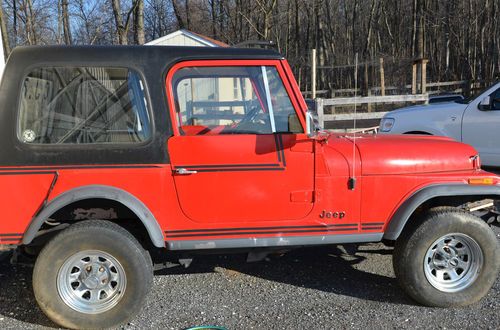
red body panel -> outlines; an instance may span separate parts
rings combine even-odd
[[[216,135],[212,136],[177,136],[169,140],[173,168],[188,168],[199,172],[194,175],[178,175],[174,176],[180,204],[185,215],[193,221],[210,223],[239,221],[244,224],[257,221],[288,220],[296,220],[304,218],[311,211],[313,203],[312,196],[314,189],[314,163],[312,142],[304,136],[285,135],[281,136],[265,135]],[[297,144],[306,144],[310,147],[301,151],[294,151],[293,146]],[[301,192],[304,198],[300,198]]]
[[[363,136],[357,139],[357,146],[363,156],[362,165],[362,175],[376,175],[380,174],[391,175],[418,173],[427,173],[448,172],[470,170],[474,168],[472,159],[477,153],[474,148],[452,140],[447,138],[440,138],[424,136],[405,135],[401,136],[392,136],[379,135],[375,136]]]
[[[466,183],[470,177],[492,177],[492,175],[475,169],[470,157],[476,154],[473,148],[447,139],[404,137],[358,137],[354,148],[351,136],[332,135],[323,140],[310,139],[304,134],[230,135],[207,134],[194,136],[181,136],[179,132],[172,89],[169,83],[177,69],[190,66],[267,65],[276,67],[304,128],[306,106],[286,61],[267,60],[225,61],[184,61],[174,66],[167,75],[166,88],[174,134],[167,142],[171,163],[140,167],[128,166],[57,166],[36,168],[0,169],[0,192],[4,221],[0,222],[0,244],[17,244],[45,199],[49,203],[62,194],[75,188],[93,185],[103,185],[119,188],[138,198],[152,213],[165,233],[165,240],[212,239],[330,235],[382,232],[391,216],[408,196],[426,185],[449,182]],[[177,168],[187,168],[199,172],[193,175],[175,175]],[[356,189],[349,189],[348,182],[351,177],[357,177]],[[51,188],[56,171],[58,176],[56,184]],[[193,131],[202,131],[201,127],[192,127]]]
[[[41,207],[48,193],[55,174],[50,172],[41,172],[28,175],[17,171],[0,172],[0,190],[1,194],[0,203],[0,207],[2,211],[2,221],[0,221],[0,244],[15,244],[19,242],[21,238],[21,234],[25,232],[30,221]]]

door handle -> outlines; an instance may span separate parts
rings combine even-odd
[[[176,170],[175,168],[175,173],[179,175],[187,175],[199,173],[197,171],[193,170],[189,170],[185,168],[177,168]]]

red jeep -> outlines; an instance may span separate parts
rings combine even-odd
[[[34,294],[42,310],[55,322],[69,328],[102,328],[124,323],[138,312],[152,283],[153,261],[180,251],[192,253],[209,250],[268,251],[315,245],[375,242],[395,243],[394,268],[402,288],[417,301],[428,306],[459,306],[474,303],[486,294],[496,279],[500,264],[500,245],[485,220],[489,214],[470,212],[472,202],[500,199],[500,178],[482,170],[475,149],[447,138],[406,136],[352,136],[317,132],[287,61],[272,50],[172,47],[35,47],[15,49],[8,62],[0,88],[0,188],[3,218],[0,224],[0,245],[37,255],[33,278]]]

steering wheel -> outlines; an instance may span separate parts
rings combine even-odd
[[[253,107],[245,114],[241,120],[236,126],[236,128],[243,124],[248,123],[250,123],[254,121],[261,109],[259,107],[255,106]]]

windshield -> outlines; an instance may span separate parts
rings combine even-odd
[[[457,100],[454,102],[458,103],[463,104],[468,104],[472,102],[475,99],[482,94],[492,87],[493,86],[488,86],[488,87],[472,92],[471,96],[468,97],[463,99],[464,100]]]

